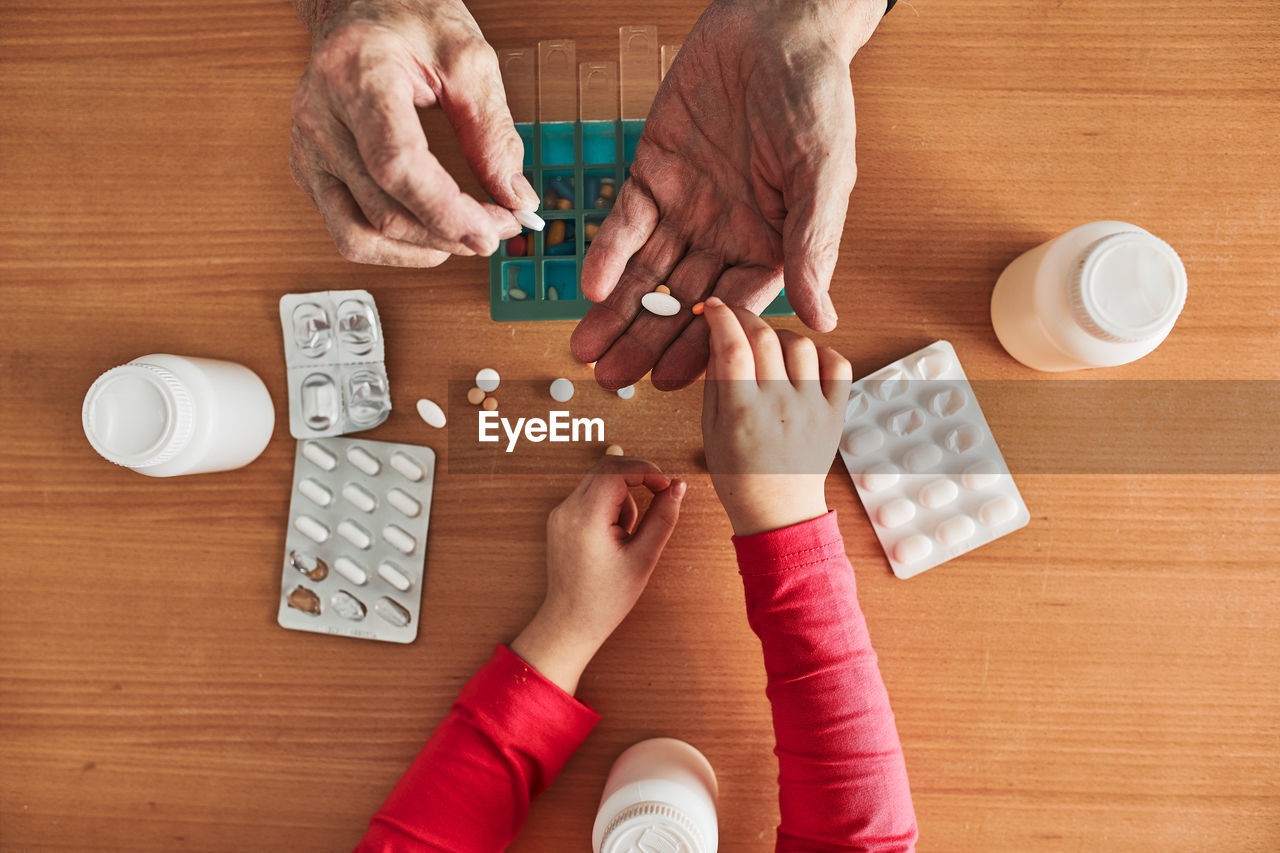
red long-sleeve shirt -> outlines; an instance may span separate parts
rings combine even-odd
[[[748,619],[763,648],[779,763],[781,821],[777,833],[777,851],[909,851],[914,848],[916,825],[901,749],[887,697],[857,598],[854,578],[833,513],[813,520],[766,533],[733,539],[745,590]],[[440,724],[373,819],[358,852],[441,851],[464,853],[501,850],[514,839],[525,819],[531,800],[547,787],[600,718],[594,711],[550,682],[502,645],[491,660],[466,684],[447,718]]]

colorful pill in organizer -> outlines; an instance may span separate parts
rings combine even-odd
[[[341,438],[324,438],[299,441],[285,550],[278,623],[285,628],[404,643],[417,637],[435,459],[432,449],[419,446]]]
[[[950,342],[940,340],[852,384],[840,453],[896,576],[906,579],[1025,526],[1030,517]]]

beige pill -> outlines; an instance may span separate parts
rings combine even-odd
[[[499,407],[496,398],[489,396],[484,399],[482,403],[482,408],[487,411],[494,411]]]
[[[1002,496],[984,503],[980,509],[978,515],[983,524],[987,526],[997,526],[1013,518],[1017,511],[1017,504],[1011,497]]]
[[[374,608],[376,613],[387,622],[397,627],[405,627],[411,622],[411,615],[402,605],[384,596],[377,601]]]
[[[365,550],[372,545],[372,536],[368,531],[350,519],[346,519],[338,524],[337,531],[339,535],[358,548]]]
[[[333,497],[332,492],[321,483],[311,478],[303,478],[298,485],[298,491],[314,503],[321,507],[326,507],[331,504]]]
[[[883,462],[870,467],[861,475],[860,484],[866,492],[876,492],[896,485],[900,478],[900,471],[893,463]]]
[[[867,427],[846,434],[843,441],[844,450],[854,456],[861,456],[879,449],[884,444],[884,433],[876,427]]]
[[[898,563],[908,564],[917,562],[925,558],[931,553],[933,546],[929,538],[921,534],[914,534],[898,542],[894,548],[893,557]]]
[[[606,199],[613,199],[616,194],[616,185],[614,181],[610,179],[602,179],[599,191],[599,197]]]
[[[398,488],[392,488],[387,493],[387,501],[394,507],[407,517],[417,517],[421,511],[421,504],[409,494]]]
[[[334,570],[344,577],[348,581],[353,584],[363,586],[367,581],[367,572],[356,562],[345,556],[339,556],[334,563]]]
[[[616,444],[611,444],[606,448],[605,453],[606,455],[619,456],[623,456],[624,452],[622,447]]]
[[[1001,476],[996,466],[989,461],[983,460],[966,469],[961,479],[966,488],[977,491],[985,490],[996,484]]]
[[[553,220],[547,229],[545,239],[545,245],[549,247],[557,245],[564,242],[566,233],[566,224],[564,220]]]
[[[486,395],[485,391],[484,391],[478,387],[474,387],[467,392],[467,399],[470,404],[478,406],[482,403]]]
[[[342,492],[344,499],[363,512],[370,513],[376,508],[376,497],[357,483],[348,483],[343,487]]]
[[[294,524],[295,528],[309,538],[318,543],[322,543],[328,540],[330,533],[329,529],[323,524],[317,520],[307,515],[300,515],[295,519]]]
[[[894,528],[906,523],[913,519],[916,513],[915,504],[906,498],[897,498],[886,503],[877,510],[876,521],[882,526],[888,528]]]
[[[416,462],[411,458],[402,452],[398,451],[391,456],[391,467],[403,476],[408,479],[415,482],[421,481],[425,475],[424,469]]]
[[[349,462],[363,472],[371,476],[377,475],[381,469],[381,464],[378,459],[363,448],[356,446],[348,449],[347,454],[347,458]]]
[[[314,441],[310,441],[303,445],[302,452],[304,457],[325,471],[332,471],[337,465],[337,457],[322,445]]]
[[[388,524],[383,528],[382,533],[384,540],[405,554],[412,554],[416,548],[416,539],[398,526],[393,524]]]
[[[655,292],[666,294],[670,294],[671,292],[668,286],[664,284],[660,284],[655,287]]]
[[[943,544],[948,546],[958,544],[970,538],[975,531],[976,527],[972,519],[967,516],[959,515],[948,519],[940,524],[935,531],[936,538]]]
[[[959,490],[955,482],[950,479],[938,479],[927,484],[920,490],[919,497],[920,504],[927,508],[934,509],[947,505],[954,501],[958,495]]]
[[[384,561],[377,567],[377,572],[380,577],[395,588],[402,592],[407,591],[412,585],[410,578],[405,575],[398,567],[388,561]]]

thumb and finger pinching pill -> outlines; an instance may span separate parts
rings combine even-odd
[[[538,214],[532,211],[513,211],[513,215],[519,224],[524,227],[536,231],[542,231],[545,227],[546,223]]]

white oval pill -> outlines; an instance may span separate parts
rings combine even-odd
[[[873,452],[881,447],[884,442],[884,433],[875,427],[868,427],[853,431],[846,434],[843,441],[844,450],[854,456],[858,456]]]
[[[876,514],[876,521],[882,526],[888,528],[895,528],[911,520],[916,514],[915,504],[906,498],[896,498],[880,507]]]
[[[952,479],[938,479],[927,484],[919,491],[919,503],[925,507],[932,509],[944,506],[954,501],[958,495],[959,489]]]
[[[372,543],[372,537],[368,531],[350,519],[346,519],[339,523],[336,532],[353,545],[363,550],[368,549]]]
[[[406,554],[412,554],[416,547],[416,539],[398,526],[393,524],[387,524],[382,531],[382,535],[385,540],[394,547]]]
[[[544,230],[546,222],[536,213],[531,211],[518,210],[513,212],[513,216],[521,226],[536,231],[540,231]]]
[[[406,627],[411,620],[411,615],[402,605],[384,596],[375,603],[375,612],[386,621],[397,627]]]
[[[997,467],[994,463],[988,460],[983,460],[972,465],[966,469],[961,479],[966,488],[977,491],[989,488],[997,483],[1001,476]]]
[[[367,573],[362,567],[346,556],[340,556],[334,562],[334,569],[351,583],[357,585],[364,585],[367,581]]]
[[[330,531],[326,526],[317,520],[307,515],[300,515],[295,519],[294,524],[295,528],[309,538],[318,543],[323,543],[330,537]]]
[[[343,497],[354,506],[364,512],[371,513],[376,507],[376,498],[372,493],[355,483],[347,483],[342,490]]]
[[[679,301],[669,294],[658,291],[652,291],[643,295],[641,299],[642,306],[653,314],[661,316],[672,316],[679,313],[681,306]]]
[[[406,478],[414,482],[421,481],[425,475],[425,470],[414,460],[402,452],[398,451],[392,455],[390,464],[392,468]]]
[[[938,540],[945,545],[953,545],[963,542],[972,536],[975,531],[976,527],[972,519],[967,516],[961,515],[950,518],[938,525],[935,534]]]
[[[900,471],[893,463],[883,462],[869,467],[861,476],[860,483],[864,490],[870,492],[876,492],[896,485],[900,478]]]
[[[635,389],[634,385],[629,385],[617,390],[617,394],[622,400],[631,399],[635,394]]]
[[[377,567],[377,572],[380,577],[395,588],[402,592],[407,591],[412,585],[410,578],[405,575],[398,567],[388,561],[384,561]]]
[[[551,383],[550,390],[550,396],[557,402],[563,403],[567,402],[573,397],[574,391],[573,383],[569,380],[564,378],[558,378]]]
[[[963,424],[949,432],[944,438],[943,443],[946,449],[956,454],[962,454],[980,445],[983,439],[983,434],[980,428],[973,424]]]
[[[428,399],[419,399],[416,405],[417,411],[420,417],[429,425],[436,428],[443,428],[446,424],[446,415],[439,405]]]
[[[475,379],[475,385],[487,393],[494,391],[499,387],[500,381],[500,375],[495,369],[489,368],[484,368],[477,372]]]
[[[328,507],[332,501],[332,492],[317,480],[308,477],[298,481],[298,491],[314,503],[321,507]]]
[[[387,493],[387,501],[404,515],[411,518],[416,517],[421,513],[421,504],[409,494],[398,488],[392,488]]]
[[[381,469],[381,464],[379,460],[362,447],[355,446],[348,448],[347,455],[348,461],[360,470],[371,476],[376,476]]]
[[[903,458],[904,468],[913,473],[922,473],[930,470],[937,466],[942,459],[942,450],[935,445],[931,444],[921,444],[907,451]]]
[[[921,534],[914,534],[898,542],[894,548],[893,557],[898,563],[908,564],[916,562],[925,558],[931,553],[933,545],[929,538]]]
[[[325,471],[332,471],[337,465],[337,457],[321,444],[315,441],[308,441],[303,445],[302,452],[304,457]]]
[[[1014,517],[1017,511],[1017,504],[1010,496],[1001,496],[984,503],[979,510],[978,515],[983,524],[989,526],[996,526],[1005,522]]]

